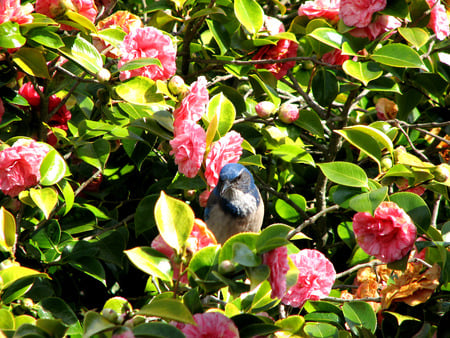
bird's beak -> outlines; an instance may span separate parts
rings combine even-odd
[[[224,194],[227,190],[231,188],[231,182],[229,181],[224,181],[222,187],[221,191],[221,195]]]

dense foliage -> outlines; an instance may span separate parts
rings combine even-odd
[[[450,264],[449,153],[450,62],[449,23],[444,3],[432,0],[317,0],[313,1],[197,0],[124,1],[104,0],[0,0],[0,328],[6,336],[60,337],[67,336],[145,337],[252,336],[300,337],[443,336],[449,319]],[[205,203],[224,164],[238,161],[252,172],[266,208],[262,232],[238,234],[220,245],[202,221]]]

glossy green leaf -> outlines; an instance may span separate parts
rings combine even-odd
[[[0,47],[7,48],[18,48],[22,46],[26,43],[26,39],[21,35],[19,25],[15,22],[10,21],[6,21],[0,25]]]
[[[62,319],[63,323],[69,326],[74,324],[78,322],[78,318],[71,308],[63,299],[56,297],[48,297],[39,302],[39,304],[42,308],[43,312],[41,316],[47,318]]]
[[[416,48],[420,48],[428,42],[430,37],[428,32],[422,28],[416,27],[400,27],[399,26],[398,31],[403,38]]]
[[[344,304],[342,308],[345,319],[351,330],[354,334],[358,335],[358,328],[365,328],[369,330],[374,334],[377,326],[377,321],[376,316],[371,306],[367,302],[359,301],[352,301]]]
[[[155,277],[167,282],[172,282],[172,269],[170,260],[166,256],[152,248],[148,247],[137,247],[124,251],[124,252],[132,263],[138,268],[144,272]]]
[[[1,310],[0,308],[0,329],[3,330],[12,330],[15,328],[15,324],[14,317],[12,313],[12,312],[7,309],[2,308]]]
[[[243,243],[238,242],[234,243],[232,247],[233,253],[233,261],[244,266],[251,267],[255,267],[260,265],[261,263],[261,258],[258,256],[246,245]]]
[[[141,234],[150,229],[156,225],[155,221],[153,217],[148,217],[148,215],[151,215],[154,209],[158,196],[156,195],[148,195],[143,198],[139,203],[136,209],[136,213],[134,218],[135,224],[135,230],[137,235]]]
[[[80,159],[89,164],[97,168],[97,169],[104,170],[107,161],[109,157],[110,151],[110,146],[109,142],[103,139],[98,139],[92,143],[87,143],[77,148],[77,154]]]
[[[45,57],[40,49],[24,47],[14,53],[12,57],[14,62],[25,72],[30,75],[37,77],[49,79],[50,77],[47,66]]]
[[[0,271],[0,277],[2,281],[1,289],[4,290],[10,286],[17,281],[23,278],[38,277],[43,277],[50,278],[46,273],[42,273],[36,270],[20,266],[14,265]]]
[[[415,225],[419,228],[422,233],[426,233],[426,232],[430,225],[431,221],[431,213],[425,201],[419,196],[413,193],[407,192],[400,192],[394,194],[390,196],[390,200],[395,203],[400,207],[405,210],[412,219]]]
[[[218,258],[219,258],[220,246],[209,246],[200,250],[194,254],[189,263],[188,270],[190,279],[194,281],[195,283],[200,284],[203,288],[207,290],[208,284],[206,283],[217,280],[213,276],[212,271],[217,270]],[[214,284],[210,286],[213,286],[217,283],[212,283]],[[198,281],[199,278],[202,282]]]
[[[15,218],[12,213],[11,213],[2,206],[0,208],[0,251],[7,251],[11,250],[14,246],[16,242],[16,223]]]
[[[106,319],[100,314],[93,311],[90,311],[85,314],[83,325],[84,327],[84,337],[92,337],[100,333],[112,329],[117,325],[112,323]]]
[[[115,296],[107,300],[103,307],[103,310],[108,309],[114,310],[117,314],[120,314],[125,313],[132,310],[132,307],[128,300],[122,297]]]
[[[236,243],[242,243],[246,245],[250,250],[256,250],[256,243],[258,238],[258,234],[254,233],[240,233],[231,237],[224,243],[220,252],[219,258],[219,262],[226,260],[233,260],[233,245]]]
[[[67,170],[66,162],[57,150],[52,149],[45,157],[41,164],[40,170],[41,176],[40,183],[45,186],[53,185],[57,183],[64,177]]]
[[[170,321],[171,320],[189,324],[196,324],[192,316],[192,315],[188,309],[182,302],[177,299],[167,298],[160,298],[158,299],[154,299],[150,304],[144,305],[138,313],[138,314],[148,316],[153,316],[162,318]]]
[[[76,23],[80,26],[86,29],[91,32],[97,32],[97,30],[94,24],[85,16],[77,12],[76,12],[69,10],[65,12],[65,17]]]
[[[322,121],[316,112],[308,109],[304,109],[299,112],[299,117],[294,123],[307,131],[312,134],[318,137],[324,137],[324,129],[322,123]]]
[[[344,37],[334,29],[333,28],[325,27],[319,27],[308,34],[308,35],[321,42],[327,45],[337,49],[340,49],[342,44],[344,40]]]
[[[278,156],[282,159],[287,162],[298,163],[302,163],[310,165],[315,166],[314,160],[308,152],[298,145],[292,144],[283,144],[272,151],[272,154]]]
[[[27,38],[36,42],[44,46],[51,48],[56,49],[60,48],[64,46],[64,42],[62,40],[59,35],[54,32],[46,27],[39,27],[29,31],[27,34]]]
[[[65,45],[59,49],[63,54],[79,65],[84,68],[88,71],[94,74],[100,71],[103,67],[103,62],[101,56],[95,47],[89,42],[80,36],[75,37],[67,37],[63,38]]]
[[[355,235],[353,231],[352,224],[352,222],[343,222],[338,225],[337,231],[339,236],[350,249],[352,249],[355,245]]]
[[[283,331],[287,331],[287,332],[295,334],[296,333],[301,333],[301,331],[305,323],[305,321],[304,317],[297,315],[291,315],[286,318],[276,321],[275,324],[283,329]]]
[[[194,223],[194,212],[187,204],[180,200],[174,198],[165,194],[162,190],[160,196],[155,206],[154,215],[159,232],[167,244],[174,249],[175,249],[178,254],[182,253],[187,244],[187,240],[192,230]]]
[[[250,308],[253,313],[258,313],[264,311],[266,311],[274,306],[279,301],[271,297],[272,290],[269,282],[267,280],[261,284],[258,288],[256,293],[252,301],[251,308]]]
[[[262,9],[258,2],[254,0],[234,0],[234,10],[236,17],[249,33],[254,34],[258,32],[261,28],[263,24],[263,18],[264,14]]]
[[[97,34],[93,34],[93,35],[98,37],[108,43],[117,48],[119,48],[126,34],[122,29],[114,28],[108,28],[97,32]]]
[[[157,87],[154,81],[146,77],[137,76],[130,79],[122,83],[115,88],[117,94],[123,99],[131,103],[142,105],[158,102],[163,102],[164,100],[162,94],[157,94],[156,91]]]
[[[368,179],[366,174],[363,169],[353,163],[336,161],[333,162],[317,164],[324,174],[329,180],[342,185],[354,187],[368,187]]]
[[[316,73],[313,78],[312,83],[312,90],[314,97],[319,104],[324,107],[330,105],[335,99],[339,92],[339,84],[334,73],[324,68],[320,68]]]
[[[51,187],[39,189],[30,188],[30,196],[34,203],[41,209],[44,214],[45,218],[48,219],[51,213],[55,207],[58,201],[58,195],[57,190]]]
[[[279,216],[289,222],[293,223],[298,221],[301,217],[297,210],[295,210],[292,206],[282,199],[277,199],[275,205],[275,209]],[[293,202],[301,209],[305,211],[306,209],[306,201],[304,197],[298,194],[289,194],[287,197]]]
[[[262,163],[262,157],[259,153],[258,155],[252,155],[245,157],[241,157],[241,160],[240,158],[239,163],[245,166],[256,166],[262,168],[264,168],[264,166]],[[245,149],[244,146],[243,149]]]
[[[349,207],[358,212],[368,212],[373,215],[374,211],[378,206],[382,202],[387,198],[388,187],[383,187],[376,190],[358,195],[352,198],[349,202]]]
[[[88,275],[99,281],[106,287],[106,274],[103,266],[98,259],[91,257],[85,256],[72,261],[70,263],[71,266]]]
[[[281,246],[285,245],[290,242],[286,240],[287,234],[295,228],[293,228],[284,224],[272,224],[262,230],[256,242],[256,251],[260,254],[274,249]]]
[[[419,68],[423,67],[424,65],[418,53],[411,48],[403,44],[397,43],[392,43],[384,46],[371,55],[371,58],[375,61],[385,65],[394,67]]]
[[[19,315],[14,318],[15,320],[15,327],[18,328],[22,325],[25,324],[34,324],[36,321],[37,320],[33,317],[29,315]]]
[[[337,327],[333,325],[327,323],[323,323],[311,322],[310,323],[306,323],[304,327],[304,330],[309,336],[319,338],[337,338],[339,337],[339,333]]]
[[[264,80],[261,73],[257,74],[252,74],[249,76],[250,84],[251,82],[253,87],[258,86],[261,88],[263,92],[267,94],[270,99],[270,101],[274,103],[276,107],[277,106],[281,103],[281,99],[279,98],[277,93],[273,86],[272,86]],[[252,79],[256,83],[254,84],[252,83]]]
[[[366,88],[369,90],[374,91],[387,92],[391,92],[401,94],[401,91],[399,86],[397,82],[390,78],[385,77],[381,77],[376,79],[369,82]]]
[[[132,70],[151,65],[156,65],[161,68],[162,68],[162,66],[160,60],[156,58],[138,58],[125,63],[117,70],[122,71]]]
[[[384,73],[377,64],[373,62],[359,62],[351,60],[346,60],[342,66],[344,71],[349,75],[361,81],[366,87],[369,82],[378,78]]]
[[[423,324],[421,320],[413,317],[394,312],[388,311],[383,311],[384,318],[382,322],[382,330],[384,335],[387,336],[394,333],[398,336],[412,336],[418,333]]]
[[[208,110],[206,115],[211,124],[215,125],[215,119],[217,119],[217,132],[219,133],[219,137],[223,137],[231,128],[234,122],[236,114],[235,108],[232,102],[221,92],[210,99],[208,106]]]
[[[64,215],[68,213],[72,208],[74,203],[75,197],[72,187],[68,181],[63,179],[58,182],[57,185],[61,193],[65,203],[64,210]]]
[[[344,129],[334,131],[345,138],[349,143],[358,148],[362,152],[373,159],[377,164],[380,167],[381,158],[382,152],[381,148],[378,142],[374,138],[367,134],[362,131],[355,129]]]
[[[133,334],[137,337],[163,337],[180,338],[184,338],[185,336],[179,329],[174,326],[167,323],[159,322],[149,322],[151,323],[146,323],[136,326],[133,330]]]

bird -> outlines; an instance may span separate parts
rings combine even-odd
[[[264,213],[264,205],[259,190],[255,184],[253,176],[247,168],[241,164],[237,163],[227,163],[220,171],[218,183],[209,196],[205,210],[204,217],[206,223],[208,227],[214,234],[218,243],[222,244],[230,237],[238,233],[245,232],[259,232],[263,223]]]

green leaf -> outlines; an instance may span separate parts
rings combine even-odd
[[[159,59],[155,58],[138,58],[125,63],[119,69],[118,67],[118,71],[123,71],[132,70],[151,65],[156,65],[162,69],[162,65]]]
[[[423,28],[415,27],[399,27],[398,30],[401,36],[417,49],[421,48],[424,45],[429,41],[429,33],[425,30]]]
[[[46,27],[40,27],[30,30],[27,34],[27,38],[36,42],[42,45],[50,48],[57,49],[63,47],[64,43],[58,34],[51,30]]]
[[[260,5],[254,0],[234,0],[234,10],[236,17],[249,33],[254,34],[258,32],[261,28],[263,24],[264,14],[262,9]]]
[[[322,123],[322,121],[316,112],[312,110],[306,109],[302,109],[299,113],[299,117],[294,123],[307,131],[312,134],[323,139],[324,135],[324,129]]]
[[[40,183],[45,186],[53,185],[57,183],[64,177],[67,170],[66,162],[57,150],[52,149],[45,157],[41,164],[40,171],[41,176]]]
[[[7,48],[18,48],[22,46],[26,43],[26,39],[21,35],[19,24],[11,21],[7,21],[0,25],[0,47]]]
[[[80,26],[87,29],[87,30],[95,33],[98,31],[97,30],[94,24],[85,16],[79,13],[69,10],[65,12],[65,16],[72,21],[76,23]]]
[[[372,81],[367,85],[367,89],[372,91],[391,92],[401,94],[400,88],[397,82],[390,78],[385,77],[381,77]]]
[[[392,142],[388,135],[380,130],[371,126],[361,125],[353,125],[355,126],[345,127],[344,130],[357,130],[362,132],[370,136],[378,142],[382,147],[381,149],[382,149],[386,148],[393,157],[393,155],[394,147]]]
[[[64,201],[65,201],[64,214],[65,215],[70,211],[73,206],[75,197],[74,192],[71,185],[70,184],[67,180],[62,180],[57,183],[57,185],[59,189],[62,194]]]
[[[257,240],[256,245],[256,252],[260,254],[267,252],[281,246],[284,246],[290,242],[285,239],[289,232],[293,230],[293,228],[287,225],[283,224],[272,224],[266,228],[261,231]]]
[[[293,223],[298,221],[301,217],[297,210],[295,210],[292,206],[282,199],[277,199],[275,205],[275,209],[279,216],[289,222]],[[290,194],[286,196],[293,202],[301,209],[305,211],[306,209],[306,201],[304,197],[298,194]]]
[[[336,161],[334,162],[324,163],[318,164],[324,175],[330,180],[338,184],[354,187],[368,187],[368,179],[366,174],[363,169],[353,163]]]
[[[51,78],[50,77],[47,66],[46,60],[43,54],[39,49],[35,48],[22,47],[12,55],[13,61],[25,72],[30,75],[47,79]]]
[[[170,247],[176,250],[177,254],[181,254],[186,246],[188,238],[192,230],[194,222],[194,212],[187,204],[182,201],[169,196],[164,193],[162,190],[160,196],[155,206],[154,214],[158,229],[162,237]]]
[[[143,198],[139,203],[136,209],[135,217],[134,218],[136,235],[141,234],[150,229],[156,225],[155,221],[153,217],[148,217],[154,209],[158,196],[156,195],[148,195]]]
[[[80,36],[75,37],[67,37],[63,38],[65,45],[59,49],[62,53],[74,62],[78,64],[85,69],[90,72],[94,74],[100,71],[103,67],[103,62],[101,56],[95,47],[89,42]]]
[[[94,35],[108,43],[117,48],[119,48],[126,34],[122,29],[114,28],[108,28],[97,32],[97,34],[92,34]]]
[[[277,93],[273,86],[269,85],[271,84],[263,78],[263,73],[260,73],[256,74],[252,74],[248,77],[251,83],[253,88],[257,87],[259,86],[265,94],[267,94],[270,101],[274,103],[276,107],[277,106],[281,103],[281,99],[279,98]]]
[[[205,16],[208,16],[213,14],[217,14],[226,15],[226,13],[219,7],[211,7],[213,8],[208,8],[202,9],[196,12],[190,16],[190,20]]]
[[[256,249],[256,243],[258,238],[258,234],[254,233],[240,233],[231,237],[223,244],[222,249],[219,256],[219,262],[226,260],[233,260],[233,245],[236,243],[242,243],[246,245],[250,250]]]
[[[376,63],[372,62],[358,62],[351,60],[346,60],[342,66],[344,71],[349,75],[361,81],[366,87],[369,82],[378,78],[383,74],[383,72],[380,67]]]
[[[90,311],[86,313],[83,324],[84,328],[84,337],[92,337],[100,333],[105,331],[110,330],[116,326],[116,324],[113,324],[98,313],[93,311]]]
[[[213,124],[214,119],[217,119],[217,131],[219,135],[219,138],[224,136],[232,127],[235,119],[236,113],[235,108],[232,102],[221,92],[213,97],[210,101],[208,105],[208,109],[207,113],[205,117]]]
[[[403,44],[397,43],[393,43],[384,46],[371,55],[372,59],[382,64],[394,67],[419,68],[423,67],[424,65],[418,53],[411,48]]]
[[[63,323],[69,326],[74,324],[78,322],[78,318],[71,308],[63,299],[55,297],[49,297],[40,301],[39,304],[45,312],[45,318],[49,318],[62,319]],[[39,316],[43,317],[44,312]]]
[[[50,278],[47,274],[39,272],[40,271],[20,266],[14,265],[0,271],[0,277],[2,281],[1,290],[5,290],[14,283],[24,278],[37,277],[43,277]]]
[[[124,251],[124,252],[132,263],[138,268],[142,271],[148,274],[167,282],[172,282],[172,269],[170,260],[163,254],[154,249],[150,247],[137,247]]]
[[[315,29],[310,33],[308,35],[325,44],[334,48],[339,49],[340,49],[342,44],[344,40],[344,37],[334,29],[333,28],[325,27],[320,27]]]
[[[304,330],[308,335],[312,337],[323,338],[337,338],[339,337],[339,333],[337,327],[333,325],[326,323],[309,322],[305,324],[304,329]]]
[[[144,105],[157,102],[163,102],[164,100],[163,95],[156,93],[157,88],[155,83],[156,82],[146,77],[138,76],[130,79],[122,83],[115,88],[117,94],[123,99],[128,102],[140,105]]]
[[[374,334],[377,326],[377,321],[376,316],[372,308],[368,303],[361,301],[353,301],[345,303],[342,308],[345,319],[351,330],[355,335],[358,335],[358,328],[365,328],[369,330]]]
[[[122,297],[115,296],[107,300],[103,307],[103,310],[108,309],[110,309],[114,311],[119,315],[127,312],[132,310],[132,307],[128,300]]]
[[[153,316],[159,317],[169,321],[172,320],[179,322],[190,324],[195,324],[195,322],[192,315],[186,306],[182,302],[177,299],[165,298],[160,298],[158,299],[154,299],[150,304],[144,305],[138,313],[138,315]]]
[[[133,334],[138,337],[158,337],[185,338],[185,336],[179,329],[172,325],[166,323],[160,322],[149,322],[151,323],[146,323],[136,326],[133,330]]]
[[[11,311],[7,309],[2,308],[4,309],[0,309],[0,330],[14,330],[15,326],[15,324],[14,317]]]
[[[430,226],[431,218],[431,213],[425,201],[419,196],[413,193],[407,192],[400,192],[394,194],[390,196],[390,200],[396,203],[400,208],[404,209],[407,214],[411,217],[415,225],[420,229],[422,233],[426,233]]]
[[[109,142],[103,139],[98,139],[92,143],[87,143],[77,148],[77,154],[80,159],[102,171],[104,170],[106,163],[109,157],[110,151],[110,146]]]
[[[350,249],[352,249],[355,245],[355,235],[353,231],[352,224],[352,222],[343,222],[338,225],[337,231],[339,236]]]
[[[72,261],[70,261],[70,265],[82,272],[90,276],[99,281],[106,287],[106,280],[105,271],[102,265],[98,259],[91,257],[85,256]]]
[[[233,253],[233,261],[244,266],[251,267],[255,267],[260,265],[261,263],[261,258],[258,256],[246,245],[243,243],[238,242],[234,243],[232,247]]]
[[[324,68],[320,68],[316,73],[313,78],[312,83],[312,89],[313,95],[317,102],[322,106],[327,106],[331,104],[339,93],[339,84],[334,73]]]
[[[2,206],[0,208],[0,251],[10,251],[14,247],[16,240],[16,224],[15,217],[7,210]]]
[[[39,189],[30,188],[30,196],[34,203],[41,209],[44,214],[45,218],[48,219],[51,213],[55,207],[58,201],[58,195],[57,190],[51,187]]]
[[[349,130],[343,129],[345,130],[335,130],[336,134],[337,133],[347,140],[351,144],[359,149],[365,154],[373,159],[377,164],[381,170],[380,164],[381,160],[381,156],[382,152],[378,143],[378,142],[369,135],[361,131],[349,129]]]
[[[380,203],[384,201],[387,196],[388,187],[382,187],[382,188],[366,193],[361,194],[354,197],[350,200],[349,205],[352,209],[358,212],[368,212],[373,215],[374,211]]]
[[[272,154],[278,156],[282,159],[287,162],[298,163],[302,163],[310,165],[315,166],[314,160],[308,152],[298,145],[292,144],[283,144],[272,151]]]
[[[256,166],[261,168],[265,168],[263,164],[262,163],[262,155],[258,154],[256,155],[251,155],[243,158],[243,157],[240,158],[239,163],[245,166],[252,166],[250,165]],[[245,149],[244,146],[243,149]]]
[[[190,283],[194,282],[194,284],[190,284],[191,286],[197,284],[201,285],[206,292],[210,291],[209,288],[211,287],[213,292],[224,285],[220,283],[218,287],[217,279],[213,276],[212,272],[217,269],[218,260],[220,251],[220,246],[218,245],[216,246],[209,246],[202,249],[195,253],[189,263],[188,270],[189,275]]]

